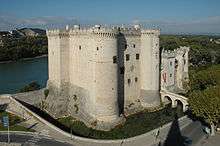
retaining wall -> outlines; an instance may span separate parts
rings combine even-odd
[[[7,96],[10,100],[12,103],[16,104],[21,108],[26,110],[26,112],[30,114],[36,118],[40,121],[48,126],[53,129],[65,136],[70,138],[71,139],[72,137],[72,140],[68,141],[68,142],[78,146],[137,146],[149,146],[158,144],[160,141],[164,141],[166,138],[169,132],[169,130],[172,124],[172,122],[169,123],[159,128],[153,130],[147,133],[137,136],[131,138],[116,140],[102,140],[86,138],[73,135],[70,134],[64,131],[50,123],[31,111],[25,107],[20,103],[14,99],[14,98],[9,95],[7,95],[3,97],[5,98]],[[182,129],[191,123],[193,121],[185,116],[179,119],[178,120],[180,130]],[[160,129],[159,135],[156,137],[157,134],[159,129]]]

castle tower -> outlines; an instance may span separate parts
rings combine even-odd
[[[99,25],[94,28],[90,29],[80,29],[79,27],[75,27],[69,30],[69,35],[70,40],[69,44],[70,48],[69,54],[69,90],[68,94],[69,98],[68,108],[68,112],[75,117],[77,117],[82,120],[89,126],[96,122],[96,129],[100,129],[104,130],[113,128],[113,127],[121,122],[122,118],[119,117],[118,92],[118,82],[117,73],[118,69],[117,62],[117,30],[107,29],[101,28]]]
[[[47,83],[47,87],[48,87],[50,91],[50,95],[54,95],[48,97],[48,101],[52,103],[49,104],[49,110],[53,112],[55,117],[58,116],[63,116],[67,110],[68,99],[67,98],[63,98],[64,95],[65,97],[67,92],[68,94],[69,76],[69,35],[67,31],[65,30],[49,30],[48,32],[47,30],[48,42],[48,69],[49,79]],[[56,98],[52,97],[55,96]]]
[[[92,105],[94,109],[92,114],[96,117],[98,121],[102,121],[105,126],[106,124],[104,123],[108,123],[108,125],[117,125],[120,120],[119,115],[118,92],[118,54],[117,49],[118,45],[117,38],[117,30],[107,29],[100,29],[100,27],[96,27],[96,29],[93,35],[95,48],[94,55],[94,59],[92,60],[95,64],[94,76],[95,78],[94,83],[95,81],[95,91],[94,96],[92,100]]]
[[[140,64],[141,90],[141,101],[143,106],[146,107],[154,107],[160,104],[160,97],[159,93],[160,81],[159,64],[160,60],[159,47],[159,37],[160,31],[158,30],[142,30],[141,33],[141,37]]]
[[[68,33],[64,31],[62,32],[59,30],[54,30],[52,31],[47,31],[48,39],[48,48],[50,48],[48,51],[49,58],[48,56],[49,62],[49,80],[50,78],[49,85],[50,83],[53,85],[50,85],[59,89],[63,86],[62,85],[69,83],[69,72],[68,68],[69,62],[68,56],[69,52],[69,37]],[[65,65],[65,66],[63,65],[64,63]]]

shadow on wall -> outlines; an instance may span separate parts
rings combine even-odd
[[[15,100],[16,100],[24,106],[35,113],[36,114],[45,120],[59,128],[66,132],[71,133],[71,129],[64,125],[59,122],[47,113],[36,107],[32,105],[20,100],[15,98]],[[76,133],[72,133],[77,136],[82,136],[82,137],[84,136]],[[36,123],[35,123],[32,128],[38,124]],[[29,128],[31,128],[30,126]]]
[[[159,78],[159,91],[161,91],[161,79],[162,65],[161,67],[162,63],[162,53],[163,49],[161,46],[159,49],[159,75],[160,73]]]
[[[118,98],[119,110],[119,114],[123,114],[124,112],[124,75],[125,71],[124,58],[124,52],[127,47],[127,42],[125,36],[120,31],[117,36],[117,72],[118,84],[117,82],[118,86]]]
[[[0,107],[0,111],[5,111],[7,109],[8,105],[9,104],[1,104]]]
[[[178,121],[178,117],[177,114],[176,114],[170,129],[166,139],[163,146],[186,146],[187,144],[187,139],[189,138],[182,136],[179,125]],[[162,146],[160,142],[158,146]]]

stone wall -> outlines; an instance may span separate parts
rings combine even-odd
[[[188,57],[189,47],[182,47],[178,48],[173,51],[167,50],[169,51],[163,50],[161,54],[162,58],[161,65],[161,88],[163,89],[167,89],[174,92],[182,92],[184,91],[184,87],[183,86],[184,82],[188,82],[188,77],[189,79],[188,72]]]
[[[140,76],[141,86],[141,101],[143,106],[146,107],[154,107],[159,105],[160,104],[159,87],[159,77],[160,79],[159,72],[159,63],[160,59],[159,50],[159,34],[160,32],[156,30],[142,30],[141,41],[141,50],[140,52],[141,56],[140,68],[141,72]]]
[[[106,28],[97,26],[93,28],[85,28],[75,27],[72,29],[67,28],[66,30],[47,30],[49,54],[49,74],[48,87],[51,91],[46,101],[48,105],[47,111],[51,114],[56,117],[67,115],[77,117],[82,120],[88,125],[95,122],[105,127],[111,127],[124,121],[122,114],[130,114],[143,109],[143,107],[154,107],[160,104],[159,89],[159,30],[145,30],[141,32],[141,28]]]
[[[47,121],[28,109],[18,102],[12,97],[9,95],[3,95],[1,96],[0,97],[1,101],[5,101],[7,104],[9,100],[10,102],[9,106],[13,109],[16,110],[16,114],[21,115],[23,115],[26,119],[30,116],[34,116],[35,118],[43,123],[49,127],[55,130],[64,136],[71,138],[73,140],[68,140],[68,143],[79,146],[104,146],[102,145],[109,146],[117,146],[115,145],[122,146],[132,146],[136,145],[141,146],[147,146],[158,145],[160,141],[161,142],[165,141],[170,131],[170,129],[174,121],[162,126],[147,133],[137,136],[131,138],[114,140],[103,140],[86,138],[73,135],[62,130]],[[185,116],[175,121],[175,124],[179,123],[178,124],[179,128],[180,131],[187,126],[193,122],[191,119],[187,118],[187,116]],[[157,135],[157,134],[160,130],[159,135]],[[22,114],[25,113],[25,115]]]
[[[0,145],[3,146],[22,146],[22,144],[18,143],[8,143],[0,142]]]

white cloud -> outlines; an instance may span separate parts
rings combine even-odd
[[[168,20],[137,20],[137,19],[132,21],[132,23],[145,25],[143,26],[151,28],[153,27],[157,27],[161,28],[163,34],[164,33],[220,33],[220,16],[212,16],[214,17],[209,17],[201,19],[193,20],[182,21]],[[77,19],[74,17],[60,17],[48,16],[44,17],[28,18],[20,18],[15,16],[7,15],[1,15],[0,13],[0,30],[7,30],[24,27],[37,27],[46,29],[47,28],[58,28],[63,27],[68,24],[68,25],[72,25],[73,24],[78,23],[86,25],[90,24],[92,25],[100,22],[93,20],[83,20]]]
[[[220,31],[220,16],[216,16],[212,17],[209,17],[201,19],[193,20],[178,21],[170,20],[150,20],[142,21],[134,20],[134,24],[138,22],[143,25],[147,27],[157,27],[161,28],[162,32],[165,33],[218,33],[219,35]]]

